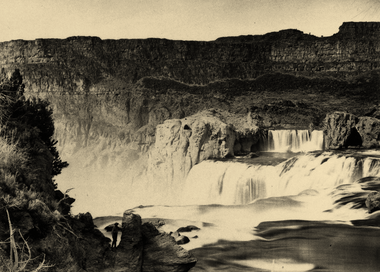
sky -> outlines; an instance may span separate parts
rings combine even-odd
[[[207,41],[214,40],[219,37],[263,34],[284,29],[297,29],[318,36],[330,36],[339,31],[339,27],[343,22],[354,21],[380,21],[380,0],[0,0],[0,42],[19,39],[32,40],[39,38],[66,38],[72,36],[95,36],[105,39],[163,38],[175,40],[200,40]]]

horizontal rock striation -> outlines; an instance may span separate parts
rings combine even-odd
[[[368,22],[356,23],[350,22],[342,24],[338,33],[330,37],[318,37],[291,29],[262,35],[221,38],[211,42],[197,41],[177,41],[161,39],[102,40],[96,37],[72,37],[65,39],[40,39],[32,41],[18,40],[0,43],[0,65],[7,69],[20,68],[27,83],[25,88],[31,91],[37,88],[43,91],[74,91],[108,78],[116,77],[131,83],[148,76],[165,77],[192,84],[204,84],[227,78],[237,78],[242,79],[253,78],[269,72],[285,72],[303,74],[329,73],[333,75],[337,72],[358,73],[379,68],[380,56],[380,46],[379,37],[380,22]]]

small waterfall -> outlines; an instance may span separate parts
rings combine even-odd
[[[376,158],[356,158],[348,156],[337,155],[330,152],[326,152],[319,155],[308,153],[294,157],[278,165],[274,166],[252,165],[243,163],[215,161],[204,161],[192,168],[185,182],[182,204],[222,204],[226,205],[239,204],[246,204],[256,199],[262,198],[292,195],[296,195],[306,190],[310,190],[322,191],[326,189],[330,190],[339,185],[345,183],[352,183],[357,180],[368,175],[380,177],[380,159]]]
[[[268,130],[268,139],[264,142],[263,151],[278,152],[305,152],[319,150],[323,150],[324,139],[323,135],[323,131],[314,130],[311,134],[308,130]]]

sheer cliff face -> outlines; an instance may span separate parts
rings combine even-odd
[[[158,39],[132,40],[104,40],[94,37],[73,37],[62,40],[54,39],[44,39],[32,41],[17,40],[0,44],[0,63],[4,68],[17,67],[22,70],[27,82],[26,89],[36,91],[36,87],[42,91],[74,91],[87,83],[94,84],[102,80],[116,77],[128,82],[135,82],[142,77],[151,76],[159,76],[171,78],[186,83],[203,84],[227,78],[253,78],[271,71],[311,74],[324,72],[328,73],[366,71],[379,67],[380,57],[379,53],[380,41],[379,35],[380,23],[344,23],[337,34],[331,37],[319,38],[294,30],[286,30],[259,36],[252,36],[221,38],[213,42],[177,41]]]

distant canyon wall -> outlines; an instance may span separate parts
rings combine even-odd
[[[191,84],[204,84],[228,78],[249,79],[270,72],[284,72],[308,75],[322,73],[341,76],[380,68],[380,22],[361,23],[347,22],[341,26],[338,33],[330,37],[318,37],[295,30],[285,30],[261,35],[220,38],[212,42],[196,41],[179,41],[160,39],[102,40],[96,37],[72,37],[65,39],[40,39],[32,41],[18,40],[0,43],[0,66],[8,70],[16,67],[20,69],[25,78],[27,91],[77,91],[105,80],[117,78],[129,83],[133,83],[144,77],[165,77]]]

